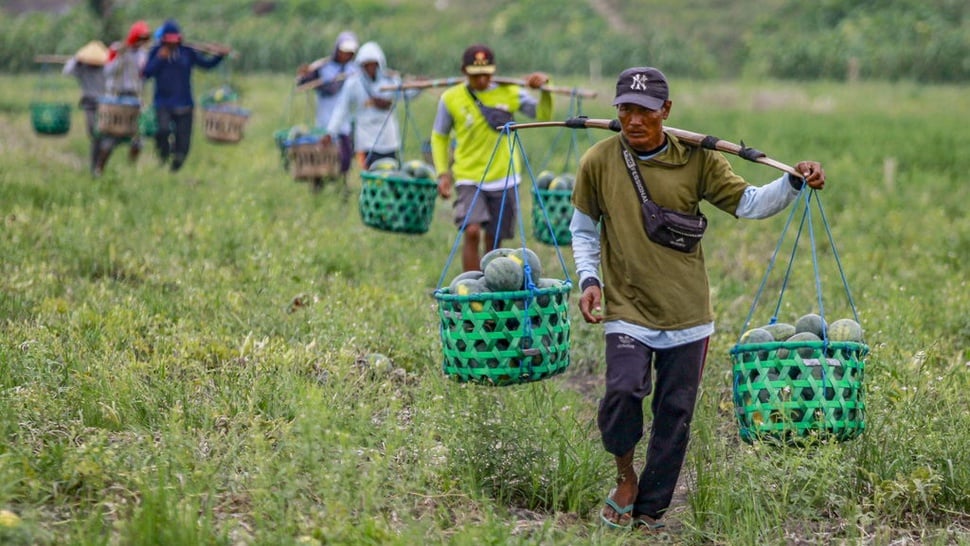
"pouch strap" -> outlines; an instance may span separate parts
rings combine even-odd
[[[642,180],[641,174],[631,153],[625,147],[621,147],[621,151],[623,158],[623,162],[643,204],[650,201],[649,195]]]

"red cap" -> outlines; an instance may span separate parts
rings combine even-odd
[[[145,21],[137,21],[131,26],[125,43],[129,46],[134,46],[138,40],[150,38],[150,28]]]

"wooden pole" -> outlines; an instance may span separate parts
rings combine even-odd
[[[38,63],[42,63],[63,64],[67,63],[72,57],[71,55],[45,54],[39,54],[34,56],[34,61]]]
[[[400,89],[424,89],[438,87],[445,87],[455,85],[465,81],[465,77],[452,77],[448,78],[425,80],[412,80],[407,82],[403,82],[400,86],[381,86],[380,91],[388,91]],[[539,88],[540,90],[556,94],[575,95],[585,98],[593,98],[597,95],[596,91],[589,90],[578,88],[572,88],[564,86],[557,86],[545,85]],[[527,86],[527,81],[519,79],[502,77],[493,77],[491,80],[501,85],[512,85]]]
[[[690,144],[735,155],[747,160],[765,165],[782,171],[801,179],[803,175],[789,165],[770,158],[763,153],[749,147],[723,140],[713,136],[666,126],[663,126],[664,131]],[[539,127],[563,126],[573,128],[593,128],[606,129],[619,132],[621,128],[619,121],[614,119],[593,119],[581,117],[558,121],[515,123],[508,124],[510,130]]]

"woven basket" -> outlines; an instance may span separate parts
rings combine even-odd
[[[138,133],[139,125],[140,103],[138,99],[125,97],[100,97],[97,108],[97,130],[99,134],[121,138],[134,136]]]
[[[783,342],[735,345],[731,352],[733,363],[733,396],[742,439],[750,444],[759,439],[791,444],[799,444],[821,439],[847,440],[857,437],[865,428],[865,410],[863,380],[865,356],[869,347],[862,343],[817,341]]]
[[[417,179],[383,171],[365,171],[361,173],[362,185],[359,200],[359,210],[362,221],[365,225],[381,230],[400,233],[420,234],[428,231],[432,220],[437,197],[437,184],[434,180],[423,178]]]
[[[536,191],[541,199],[541,206],[538,198],[533,200],[532,207],[532,224],[534,237],[540,242],[551,245],[569,245],[571,241],[571,234],[569,227],[574,208],[571,201],[572,190],[547,190],[537,189]],[[543,205],[548,216],[548,224],[543,213],[542,207]]]
[[[332,178],[340,175],[340,151],[334,143],[325,144],[319,135],[309,135],[286,141],[287,156],[292,176],[295,180],[312,180],[318,178]]]
[[[243,137],[243,131],[249,116],[249,111],[242,109],[225,105],[204,107],[203,123],[205,136],[211,141],[223,143],[238,143]]]
[[[39,102],[30,103],[31,120],[32,126],[37,134],[46,135],[63,135],[69,132],[71,124],[71,104],[67,103]]]
[[[462,295],[451,294],[448,288],[435,291],[444,356],[443,367],[445,375],[459,382],[470,382],[493,386],[504,386],[534,382],[560,374],[569,367],[570,323],[568,312],[571,283],[565,280],[560,285],[531,291],[497,292]]]

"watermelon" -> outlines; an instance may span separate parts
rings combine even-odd
[[[466,278],[455,283],[455,294],[461,296],[470,296],[490,291],[482,278],[476,279]],[[478,312],[483,311],[484,304],[480,301],[470,301],[469,306],[473,312]]]
[[[484,272],[489,262],[493,259],[497,257],[510,255],[514,249],[508,248],[500,247],[492,250],[488,252],[481,258],[480,263],[480,270]]]
[[[762,325],[760,328],[770,333],[775,341],[784,341],[796,333],[796,329],[795,326],[787,323],[773,323],[775,324]]]
[[[433,167],[424,161],[419,159],[408,160],[401,169],[411,177],[417,179],[435,179],[435,171]]]
[[[537,176],[535,182],[537,188],[544,190],[548,189],[551,182],[556,176],[555,173],[549,170],[542,170]]]
[[[743,333],[738,344],[740,345],[765,343],[774,341],[773,337],[768,331],[761,328],[754,328]],[[758,359],[763,360],[767,360],[771,354],[766,350],[759,350],[757,354]],[[749,352],[745,352],[743,356],[742,360],[746,362],[753,361],[753,355]]]
[[[738,344],[740,345],[762,343],[771,342],[775,339],[770,332],[762,328],[754,328],[743,333]]]
[[[564,173],[554,178],[548,185],[548,189],[554,191],[572,191],[574,184],[574,178],[572,175]]]
[[[400,169],[400,163],[395,159],[390,157],[386,157],[377,160],[372,163],[369,168],[370,171],[396,171]]]
[[[478,270],[472,270],[470,271],[466,271],[459,274],[454,277],[449,285],[449,290],[452,294],[456,294],[456,286],[458,282],[463,280],[470,279],[475,280],[483,278],[483,272]]]
[[[833,341],[862,342],[863,338],[863,331],[861,325],[853,319],[845,318],[834,321],[828,328],[827,331],[828,340]]]
[[[793,343],[811,341],[821,341],[821,338],[817,335],[811,332],[799,332],[787,339],[786,341]],[[810,358],[814,356],[815,348],[811,347],[795,347],[797,353],[803,358]],[[777,355],[779,359],[787,359],[790,355],[790,348],[781,347],[777,351]]]
[[[540,259],[534,251],[524,247],[520,247],[513,250],[509,255],[519,259],[520,261],[529,265],[531,277],[534,283],[542,277],[542,267]]]
[[[517,258],[510,256],[499,256],[489,261],[484,270],[484,283],[490,290],[498,292],[522,290],[524,281],[524,271],[522,262]]]
[[[795,324],[795,333],[809,332],[821,339],[825,334],[826,323],[819,314],[811,313],[798,318]]]

